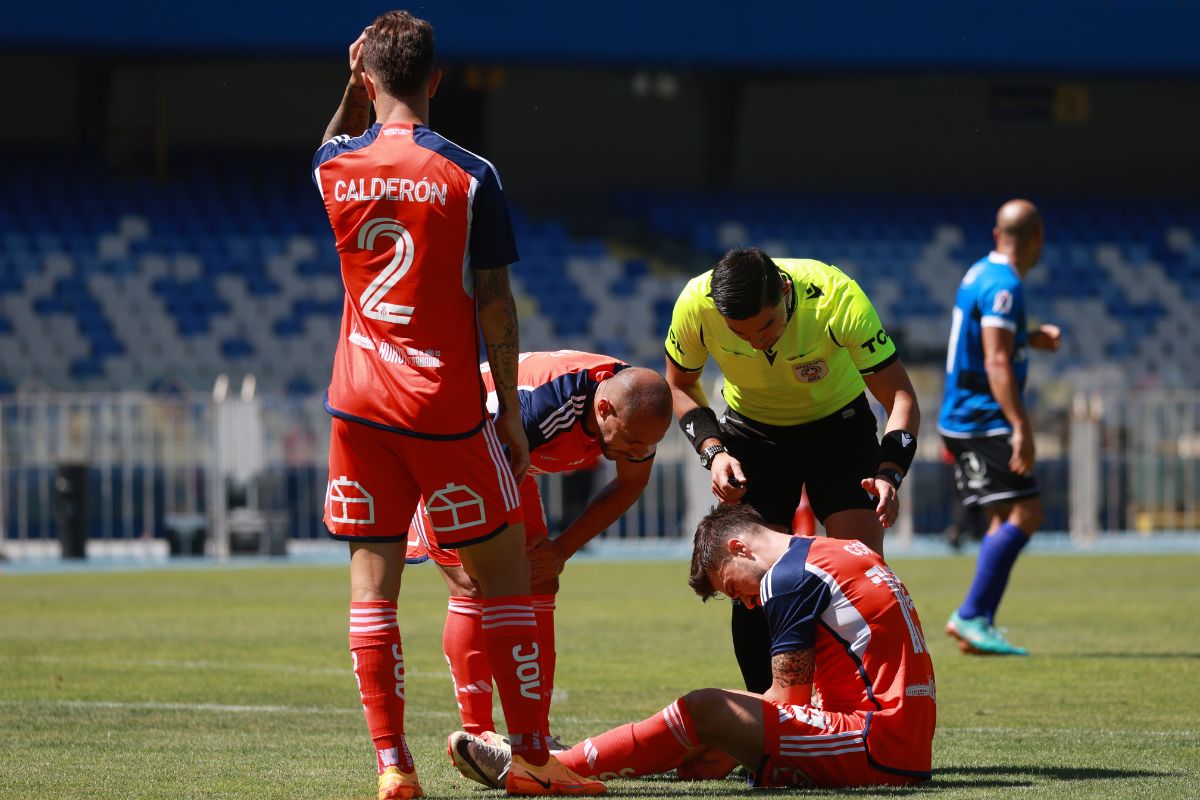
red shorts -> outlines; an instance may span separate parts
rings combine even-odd
[[[353,541],[388,542],[406,541],[413,514],[422,496],[430,513],[429,534],[442,548],[460,547],[487,540],[522,519],[517,487],[490,419],[478,433],[463,439],[433,440],[389,432],[334,417],[332,427],[329,460],[330,470],[324,512],[324,522],[332,538]]]
[[[822,787],[850,787],[876,785],[911,785],[930,778],[929,771],[885,770],[872,762],[866,742],[872,715],[867,712],[830,712],[807,705],[787,705],[764,700],[764,760],[751,782],[757,787],[813,786]]]
[[[461,566],[461,561],[455,551],[445,549],[432,534],[431,518],[424,503],[420,503],[413,515],[409,532],[406,559],[409,563],[417,563],[429,559],[442,566]],[[527,474],[519,488],[520,507],[524,518],[527,550],[531,550],[548,536],[548,528],[537,482],[534,476]]]

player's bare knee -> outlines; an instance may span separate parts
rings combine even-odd
[[[452,595],[474,599],[480,599],[482,595],[479,585],[467,572],[462,566],[445,566],[439,565],[448,588]]]
[[[723,699],[721,690],[715,689],[698,689],[690,692],[680,698],[680,703],[686,707],[701,741],[706,742],[712,738],[712,734],[721,726]]]
[[[1042,526],[1044,519],[1044,511],[1040,498],[1035,497],[1015,504],[1009,516],[1010,521],[1027,535],[1031,535]]]

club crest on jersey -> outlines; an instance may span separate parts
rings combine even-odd
[[[824,359],[818,359],[818,360],[792,365],[794,375],[798,381],[806,383],[815,383],[824,379],[829,373],[828,365]]]
[[[327,489],[326,505],[331,521],[338,524],[359,525],[371,525],[375,521],[373,496],[357,481],[350,480],[344,475],[337,479],[331,480]]]
[[[433,493],[428,499],[426,506],[433,530],[437,532],[450,532],[487,523],[482,497],[468,486],[449,483],[446,487]]]

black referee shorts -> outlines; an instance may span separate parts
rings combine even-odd
[[[850,403],[826,417],[809,423],[791,426],[775,426],[751,420],[730,409],[725,412],[721,424],[722,443],[741,464],[749,485],[743,501],[759,512],[767,522],[789,528],[805,486],[816,518],[822,521],[835,512],[851,509],[874,509],[878,501],[862,489],[861,480],[876,475],[880,457],[876,420],[865,395],[861,394]]]

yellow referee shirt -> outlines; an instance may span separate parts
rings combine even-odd
[[[769,352],[756,350],[729,329],[710,297],[711,270],[691,280],[678,297],[665,345],[668,358],[684,371],[702,371],[710,354],[718,364],[725,378],[723,395],[730,408],[749,419],[772,425],[797,425],[824,418],[849,403],[866,389],[861,376],[881,369],[896,359],[895,348],[869,299],[855,281],[836,268],[811,259],[772,259],[778,268],[792,280],[793,288],[789,302],[790,317],[779,340]]]

